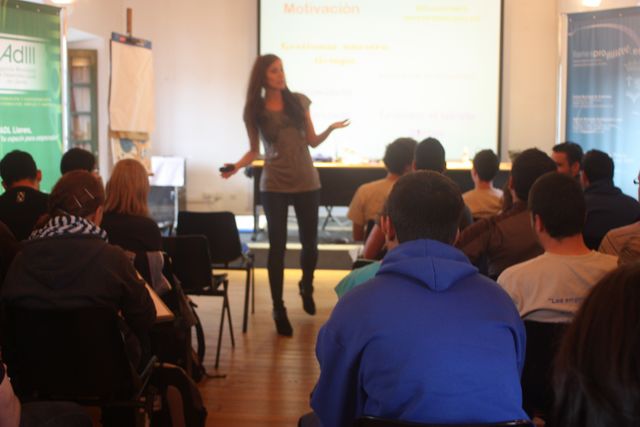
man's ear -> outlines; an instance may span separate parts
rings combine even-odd
[[[379,223],[380,223],[380,227],[387,241],[392,241],[396,239],[396,232],[394,227],[388,215],[381,215]]]
[[[536,233],[541,233],[546,231],[546,230],[542,221],[539,215],[535,214],[532,214],[532,225]]]
[[[42,178],[42,174],[41,170],[38,169],[36,173],[36,182],[39,183],[41,182]]]
[[[570,170],[572,178],[573,177],[577,176],[580,172],[580,170],[581,166],[579,162],[574,162],[574,163],[570,165]]]

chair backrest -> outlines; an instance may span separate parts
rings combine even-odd
[[[163,237],[163,248],[172,261],[173,271],[180,281],[185,292],[190,293],[195,293],[210,288],[213,282],[212,277],[211,261],[209,253],[209,246],[207,239],[204,235],[179,235],[181,236]]]
[[[178,215],[177,234],[180,235],[203,234],[208,239],[211,259],[215,263],[228,263],[242,256],[242,248],[234,214],[228,211],[218,212],[202,212],[180,211]]]
[[[523,394],[523,406],[526,411],[531,414],[535,411],[540,411],[544,414],[551,411],[553,403],[553,391],[551,383],[551,377],[553,361],[564,332],[569,324],[563,323],[547,323],[528,320],[524,322],[527,336],[525,363],[521,379]]]
[[[407,422],[407,421],[392,420],[375,417],[365,416],[357,419],[354,424],[354,427],[513,427],[520,426],[535,427],[529,420],[517,420],[494,423],[488,423],[472,424],[468,423],[452,424],[431,424]]]
[[[114,310],[106,307],[94,307],[60,310],[29,309],[13,306],[4,306],[2,350],[16,393],[22,400],[43,399],[86,401],[128,399],[132,397],[139,380],[128,358],[118,322],[118,317]]]

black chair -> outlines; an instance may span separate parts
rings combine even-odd
[[[137,408],[136,421],[144,426],[143,414],[151,416],[154,392],[148,385],[156,358],[152,357],[143,371],[139,375],[130,362],[119,326],[120,319],[112,308],[94,307],[60,310],[28,309],[15,306],[5,306],[2,321],[2,349],[15,392],[22,402],[41,401],[73,401],[84,405],[99,406],[103,408],[120,407]]]
[[[354,427],[510,427],[521,426],[534,427],[534,424],[527,420],[518,420],[495,423],[484,423],[472,424],[468,423],[452,424],[439,424],[417,423],[379,418],[375,417],[365,416],[357,419],[354,424]]]
[[[171,259],[173,270],[180,282],[185,293],[191,295],[223,297],[223,302],[217,344],[215,367],[217,369],[219,365],[219,361],[224,323],[226,314],[229,324],[232,347],[236,347],[232,324],[228,294],[228,279],[226,274],[213,274],[209,252],[209,245],[205,236],[201,235],[182,235],[173,237],[163,237],[163,248]]]
[[[213,269],[242,270],[246,271],[245,293],[242,331],[246,334],[248,322],[248,314],[249,296],[251,292],[251,313],[255,313],[255,289],[254,256],[250,251],[243,252],[234,214],[230,212],[202,212],[180,211],[178,215],[177,228],[177,235],[184,235],[201,234],[207,237]]]
[[[568,323],[546,323],[534,321],[524,321],[527,337],[527,342],[525,360],[521,381],[523,396],[523,407],[530,417],[537,416],[546,420],[552,410],[554,397],[552,383],[552,373],[553,361],[562,337]]]

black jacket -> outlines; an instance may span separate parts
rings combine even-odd
[[[594,183],[584,190],[587,211],[584,229],[584,237],[586,245],[591,249],[598,250],[600,243],[608,231],[614,228],[625,226],[640,220],[640,204],[630,196],[626,195],[609,180],[601,180]]]
[[[121,249],[107,243],[97,236],[89,235],[67,235],[40,239],[24,242],[23,249],[15,258],[10,268],[0,291],[0,297],[4,302],[28,308],[73,308],[97,306],[110,307],[121,313],[127,326],[134,332],[143,343],[148,342],[148,332],[156,318],[155,307],[145,287],[144,282],[137,274],[131,263]]]

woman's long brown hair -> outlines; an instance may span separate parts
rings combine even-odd
[[[266,74],[267,70],[272,63],[281,58],[272,54],[265,54],[256,58],[251,73],[248,86],[243,116],[246,127],[258,132],[264,116],[264,100],[262,93],[266,80]],[[282,93],[285,113],[293,122],[298,129],[304,130],[305,126],[305,110],[296,96],[286,86]]]

